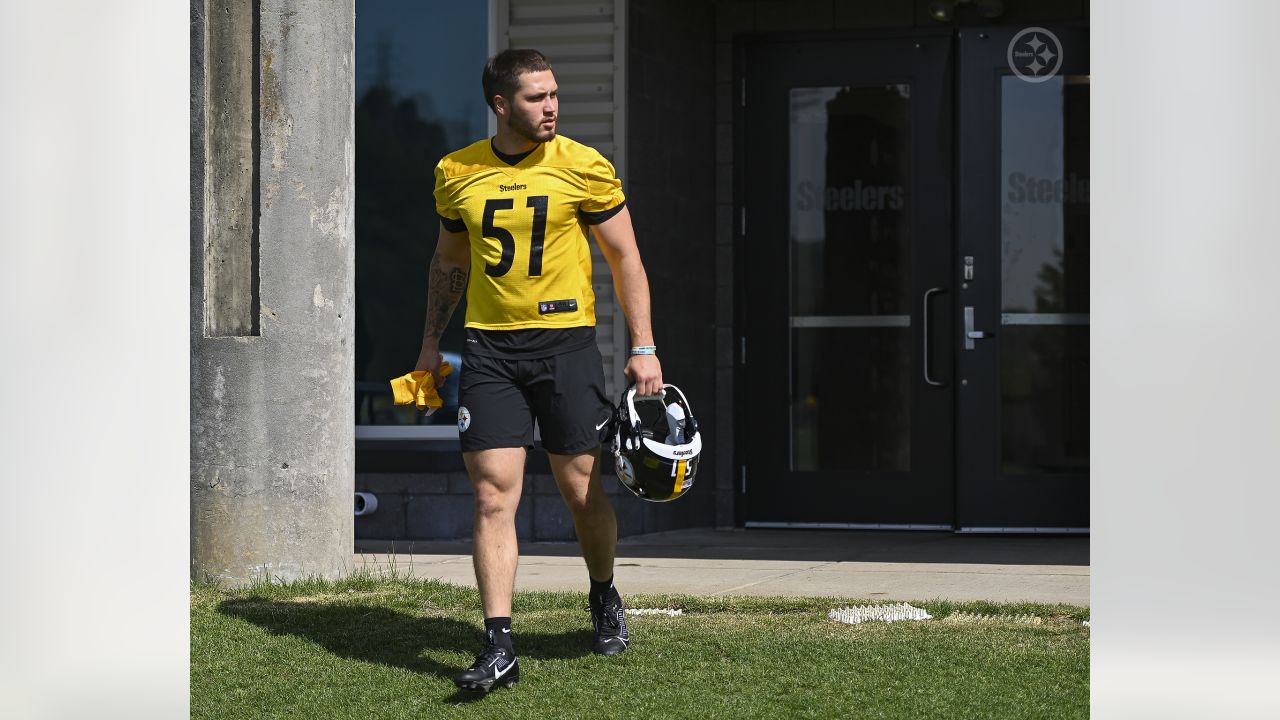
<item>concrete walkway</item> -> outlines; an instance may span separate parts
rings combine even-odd
[[[852,599],[1056,602],[1089,605],[1089,537],[978,536],[936,532],[801,531],[793,530],[688,530],[628,537],[619,542],[615,582],[624,594],[675,593],[706,595],[762,595],[839,597]],[[474,586],[469,542],[398,542],[359,540],[355,565],[383,572],[394,566],[399,572]],[[588,577],[576,543],[526,543],[522,543],[516,589],[585,591]]]

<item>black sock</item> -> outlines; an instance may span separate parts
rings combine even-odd
[[[602,581],[598,581],[590,579],[591,586],[590,591],[590,597],[598,600],[602,600],[606,597],[608,593],[613,587],[613,575],[608,580]]]
[[[514,653],[514,649],[511,632],[511,617],[494,617],[485,619],[485,625],[489,643],[506,649]]]

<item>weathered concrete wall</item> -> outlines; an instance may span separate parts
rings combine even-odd
[[[353,548],[354,443],[353,439],[354,201],[354,0],[259,0],[258,37],[238,31],[236,41],[257,48],[258,83],[257,157],[236,159],[258,164],[258,335],[214,337],[206,333],[205,277],[207,229],[227,220],[221,209],[235,204],[235,184],[221,184],[210,168],[235,167],[237,162],[209,161],[208,84],[226,75],[208,72],[210,26],[235,15],[229,9],[248,2],[194,0],[192,16],[192,200],[191,387],[192,575],[241,584],[255,577],[290,579],[311,575],[333,577],[348,570]]]
[[[254,164],[258,92],[256,42],[257,22],[252,1],[216,3],[220,11],[213,16],[217,21],[207,26],[206,104],[207,148],[204,154],[208,186],[216,190],[207,196],[208,205],[204,234],[204,333],[211,336],[258,335],[257,261],[257,169]]]

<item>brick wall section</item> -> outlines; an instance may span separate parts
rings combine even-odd
[[[357,539],[396,540],[447,540],[470,539],[473,528],[474,498],[469,480],[464,470],[444,473],[357,473],[355,481],[356,492],[370,492],[378,498],[378,509],[372,514],[354,518]],[[526,473],[517,515],[517,535],[520,540],[551,541],[576,541],[571,516],[559,494],[552,476],[549,472]],[[644,517],[645,503],[621,488],[615,476],[607,473],[601,477],[607,493],[613,502],[618,519],[620,537],[645,532]]]

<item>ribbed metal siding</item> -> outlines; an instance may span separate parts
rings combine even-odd
[[[597,149],[614,164],[626,190],[625,150],[625,0],[491,0],[492,51],[508,48],[534,48],[544,53],[552,64],[559,88],[561,118],[558,132]],[[626,322],[614,293],[610,271],[593,240],[591,244],[598,341],[604,361],[607,392],[612,399],[620,393],[627,346]]]

